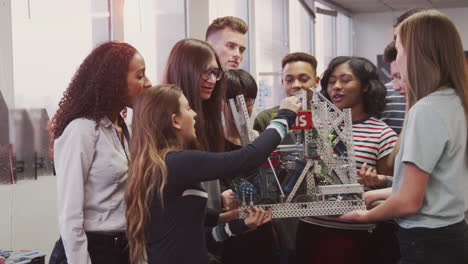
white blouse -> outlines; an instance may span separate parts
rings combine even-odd
[[[107,117],[100,120],[97,130],[95,121],[83,118],[79,118],[69,123],[60,137],[54,141],[54,160],[57,178],[59,228],[69,264],[81,263],[91,263],[87,247],[86,231],[112,232],[119,231],[125,231],[126,224],[125,215],[124,193],[128,175],[128,162],[129,156],[128,143],[125,139],[123,146],[111,121]]]

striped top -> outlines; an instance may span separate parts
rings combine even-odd
[[[406,103],[405,96],[401,94],[393,89],[393,83],[391,82],[386,84],[387,91],[386,94],[386,104],[384,110],[380,116],[380,119],[393,129],[397,134],[400,134],[405,116]]]
[[[365,162],[372,167],[376,169],[377,161],[385,157],[391,153],[395,145],[398,138],[397,134],[386,124],[382,121],[374,117],[370,117],[364,120],[353,121],[353,137],[355,153],[356,164],[358,171]]]
[[[357,169],[360,169],[364,162],[368,164],[371,167],[376,168],[378,160],[384,158],[391,153],[396,143],[398,136],[389,126],[379,119],[373,117],[369,117],[362,120],[354,121],[352,126],[353,132],[353,139],[356,163]],[[376,227],[374,224],[357,223],[352,223],[340,220],[333,216],[313,216],[309,217],[301,218],[301,220],[308,223],[331,228],[354,230],[370,230]]]

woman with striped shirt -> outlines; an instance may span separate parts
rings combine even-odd
[[[387,159],[393,148],[397,139],[396,133],[382,121],[378,120],[375,116],[381,113],[385,105],[385,87],[379,80],[377,68],[371,62],[364,58],[341,56],[332,60],[324,74],[321,82],[322,88],[322,93],[340,109],[351,108],[351,112],[353,124],[353,137],[355,150],[355,154],[358,170],[365,163],[370,167],[375,168],[379,174],[392,175],[392,169],[387,166]]]
[[[380,82],[377,69],[369,60],[357,57],[340,56],[331,61],[321,80],[322,94],[341,110],[350,108],[353,125],[353,133],[354,147],[357,169],[369,167],[376,169],[379,174],[391,175],[392,169],[387,164],[387,160],[397,140],[397,134],[382,121],[374,117],[381,113],[385,105],[385,86]],[[374,229],[375,225],[347,223],[334,218],[326,217],[308,217],[302,219],[298,227],[297,238],[297,251],[298,263],[381,263],[389,257],[378,253],[386,245],[371,242],[374,238],[369,231]],[[379,244],[377,248],[372,249],[372,244]]]

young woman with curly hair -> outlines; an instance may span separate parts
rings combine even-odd
[[[148,263],[207,264],[208,260],[204,232],[207,195],[200,183],[207,180],[230,178],[260,166],[281,141],[295,120],[301,102],[295,97],[285,98],[280,106],[280,110],[269,126],[259,137],[246,147],[231,152],[217,153],[186,149],[197,137],[196,133],[197,113],[191,108],[189,102],[180,88],[172,85],[162,85],[147,89],[139,96],[135,105],[133,120],[133,136],[130,148],[131,152],[131,166],[129,174],[129,185],[126,193],[127,211],[127,227],[132,263],[140,263],[147,257]],[[259,219],[263,218],[264,214],[260,212]]]
[[[143,89],[152,86],[145,74],[145,63],[143,57],[130,44],[119,42],[107,42],[95,48],[84,60],[73,77],[59,104],[59,108],[52,120],[49,129],[53,144],[54,160],[57,177],[59,226],[61,238],[57,243],[51,258],[51,263],[100,263],[129,263],[125,232],[126,228],[124,194],[127,181],[129,157],[128,144],[130,132],[119,112],[128,107],[132,107],[136,97]]]
[[[358,171],[364,165],[375,169],[381,174],[392,175],[391,168],[387,167],[387,159],[397,141],[397,134],[386,124],[375,117],[384,110],[386,89],[379,79],[378,71],[375,65],[367,59],[359,57],[339,56],[332,60],[325,71],[321,80],[322,94],[334,104],[338,109],[342,110],[347,108],[351,109],[353,141],[356,164]],[[374,229],[374,225],[365,224],[349,223],[330,217],[308,217],[302,219],[298,227],[297,240],[298,263],[377,263],[384,263],[380,257],[374,257],[372,243],[374,238],[369,231]],[[342,254],[335,254],[338,250]],[[380,247],[374,250],[379,251]]]
[[[357,57],[340,56],[333,59],[329,64],[327,69],[324,73],[321,81],[322,89],[322,94],[340,109],[350,108],[353,122],[353,136],[357,167],[359,170],[365,162],[369,167],[375,168],[379,173],[387,175],[392,175],[392,168],[388,168],[386,160],[396,143],[397,137],[396,133],[388,126],[384,123],[376,118],[383,110],[385,105],[385,87],[380,81],[377,68],[374,64],[365,58]]]

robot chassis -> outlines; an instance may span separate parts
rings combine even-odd
[[[297,143],[292,145],[278,145],[277,152],[298,152],[301,157],[305,158],[306,163],[289,195],[285,195],[269,157],[268,160],[280,192],[280,202],[269,204],[254,204],[250,194],[250,202],[247,204],[243,196],[239,210],[241,219],[246,217],[245,209],[255,205],[264,209],[272,208],[272,218],[283,218],[317,216],[340,215],[355,210],[362,210],[366,208],[362,198],[363,186],[357,183],[356,163],[354,153],[352,130],[351,109],[341,111],[315,89],[311,88],[313,92],[311,107],[313,128],[304,130],[304,132],[296,131]],[[249,118],[243,94],[236,97],[238,108],[233,99],[229,100],[235,123],[240,135],[243,146],[247,145],[254,137],[250,131],[248,123]],[[304,179],[306,183],[306,202],[297,202],[296,194]],[[316,184],[316,177],[323,174],[322,168],[323,163],[328,171],[329,178],[326,184]],[[302,100],[302,109],[307,109],[307,94],[304,90],[293,94]],[[346,149],[346,155],[337,154],[339,144],[344,145]],[[285,161],[286,167],[293,168],[295,162]],[[316,147],[314,151],[310,146]]]

